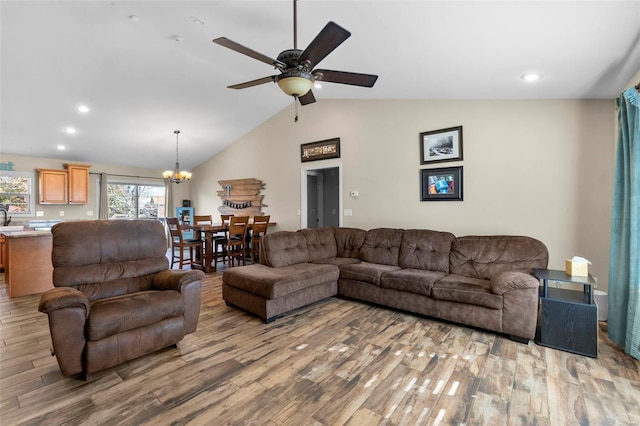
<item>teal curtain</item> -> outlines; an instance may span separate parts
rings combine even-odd
[[[635,88],[630,88],[621,94],[617,100],[618,112],[618,133],[611,234],[610,264],[608,305],[608,334],[611,340],[625,347],[625,352],[640,360],[640,122],[639,117],[640,95]]]

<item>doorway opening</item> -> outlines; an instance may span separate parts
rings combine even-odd
[[[336,164],[319,167],[310,167],[301,169],[301,207],[300,211],[301,221],[301,228],[318,228],[330,226],[338,227],[342,225],[342,168],[341,164],[335,165]]]

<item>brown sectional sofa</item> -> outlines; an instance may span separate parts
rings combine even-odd
[[[520,236],[475,236],[455,237],[452,233],[428,230],[379,228],[367,231],[353,228],[301,229],[296,232],[277,232],[266,236],[262,243],[261,264],[229,269],[223,273],[223,296],[226,303],[254,313],[267,323],[288,312],[334,295],[367,302],[507,334],[516,340],[527,341],[534,337],[537,319],[539,282],[532,274],[533,269],[547,267],[548,253],[543,243],[532,238]]]

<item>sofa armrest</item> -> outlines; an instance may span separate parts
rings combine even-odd
[[[491,284],[491,289],[494,294],[502,295],[509,291],[519,289],[527,289],[539,287],[539,280],[532,275],[521,272],[502,272],[491,278],[490,282]]]
[[[182,292],[182,286],[189,283],[202,280],[205,275],[202,271],[196,270],[172,270],[168,269],[160,272],[154,275],[152,284],[155,289],[160,290],[173,290]]]
[[[201,281],[205,275],[202,271],[196,270],[166,270],[160,272],[154,276],[153,283],[153,287],[160,290],[174,290],[180,292],[184,300],[185,308],[184,319],[185,317],[185,334],[196,332],[201,306]]]
[[[38,310],[47,314],[54,352],[61,370],[64,376],[69,376],[83,372],[83,354],[86,343],[85,334],[85,326],[90,310],[90,304],[86,295],[77,289],[68,287],[58,287],[44,293],[41,297]]]
[[[55,311],[67,308],[83,308],[85,312],[85,318],[88,317],[90,309],[90,304],[86,295],[77,289],[69,287],[58,287],[45,292],[41,297],[39,304],[38,311],[49,314]]]

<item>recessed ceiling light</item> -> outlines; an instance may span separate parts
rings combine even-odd
[[[56,146],[57,150],[63,151],[68,149],[67,148],[67,147],[63,145],[58,145]]]
[[[84,113],[88,113],[90,110],[88,106],[84,105],[81,105],[77,108],[79,112]]]
[[[540,80],[543,77],[539,74],[535,73],[529,73],[521,76],[521,79],[526,80],[524,81],[532,82]]]
[[[181,42],[185,39],[182,36],[178,35],[172,35],[170,38],[175,41],[177,42]]]
[[[74,134],[78,131],[75,128],[71,127],[67,127],[63,130],[68,134]]]
[[[132,22],[138,22],[140,20],[138,16],[134,15],[130,15],[129,18]]]
[[[196,17],[194,16],[189,17],[189,18],[193,23],[201,25],[204,25],[204,22]]]

